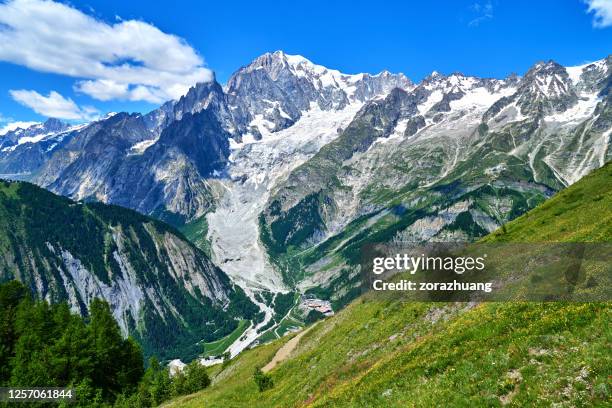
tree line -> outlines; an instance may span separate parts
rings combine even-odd
[[[89,314],[85,317],[72,313],[66,302],[52,304],[32,298],[28,289],[18,281],[11,281],[0,285],[0,387],[68,387],[75,390],[76,403],[70,403],[70,407],[151,407],[173,397],[195,392],[208,386],[210,382],[206,369],[196,361],[186,367],[184,371],[171,377],[167,369],[153,357],[145,369],[142,351],[138,343],[131,338],[123,338],[108,304],[100,299],[93,300],[89,306]],[[45,406],[44,402],[35,406]]]

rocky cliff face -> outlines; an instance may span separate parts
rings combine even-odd
[[[195,114],[185,113],[180,120],[173,120],[148,147],[147,144],[154,135],[148,130],[142,116],[122,114],[86,129],[63,150],[56,152],[53,158],[45,163],[35,181],[55,192],[77,199],[97,200],[117,204],[179,224],[184,220],[200,216],[212,206],[212,197],[206,179],[223,170],[228,156],[229,136],[222,128],[216,117],[210,110],[206,109]]]
[[[155,353],[163,358],[186,355],[198,349],[196,343],[202,340],[210,341],[230,332],[236,325],[235,318],[253,318],[258,309],[246,299],[244,293],[230,282],[225,274],[219,269],[200,251],[175,230],[162,223],[123,208],[99,203],[87,204],[79,203],[55,195],[30,184],[15,182],[0,182],[0,281],[18,279],[26,284],[37,297],[53,302],[67,300],[74,311],[86,316],[91,300],[101,298],[110,303],[114,315],[125,335],[132,335],[141,340],[147,354]]]

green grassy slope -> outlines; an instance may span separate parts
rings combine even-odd
[[[338,314],[320,323],[304,336],[290,358],[271,371],[274,388],[260,393],[252,379],[253,369],[267,363],[287,338],[245,352],[225,367],[213,367],[214,384],[207,390],[170,403],[171,407],[205,407],[382,406],[386,407],[477,406],[610,406],[612,402],[612,357],[610,352],[612,303],[435,303],[407,303],[394,300],[380,300],[364,296],[354,301]],[[608,242],[612,241],[612,165],[608,164],[540,206],[484,239],[488,241],[563,241]]]
[[[578,182],[566,189],[561,191],[538,207],[505,225],[505,232],[501,229],[486,237],[483,241],[494,242],[610,242],[612,238],[612,161],[603,167],[586,176]]]
[[[182,225],[179,229],[184,235],[208,256],[210,257],[211,255],[210,243],[207,238],[208,226],[206,216],[201,216],[201,217],[187,224]]]

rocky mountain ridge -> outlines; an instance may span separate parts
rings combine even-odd
[[[185,96],[146,115],[119,114],[76,130],[30,170],[29,179],[58,193],[78,199],[97,200],[122,205],[179,225],[194,222],[203,224],[201,241],[209,241],[214,261],[245,286],[282,290],[297,285],[302,289],[326,287],[325,297],[334,292],[332,283],[355,273],[354,252],[364,239],[469,240],[481,236],[527,210],[609,159],[611,57],[577,67],[564,67],[552,61],[535,64],[522,78],[514,75],[504,79],[475,78],[458,73],[445,75],[435,72],[415,85],[401,74],[348,75],[315,64],[302,57],[276,52],[264,54],[234,73],[224,88],[215,81],[194,86]],[[0,163],[14,163],[17,156],[9,150],[0,153]]]
[[[362,101],[398,86],[410,87],[411,83],[402,75],[393,75],[385,72],[375,76],[364,74],[351,76],[317,66],[302,58],[275,52],[261,57],[235,73],[230,79],[225,90],[215,81],[195,85],[184,97],[167,103],[146,115],[122,113],[84,126],[39,160],[32,163],[20,178],[34,182],[57,193],[76,199],[96,200],[123,205],[177,224],[196,219],[214,208],[215,193],[207,180],[220,176],[228,162],[230,139],[239,142],[260,139],[262,134],[270,135],[292,125],[315,104],[321,110],[331,111],[345,106],[351,101]],[[0,153],[0,163],[6,163],[7,174],[12,174],[20,156],[11,150]],[[38,148],[38,144],[28,143],[27,150]]]

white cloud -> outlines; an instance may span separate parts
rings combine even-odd
[[[612,0],[583,0],[589,6],[587,13],[594,13],[593,22],[593,27],[598,28],[603,28],[607,27],[612,26]]]
[[[488,20],[493,18],[493,6],[490,0],[489,1],[481,3],[476,2],[470,6],[471,11],[475,14],[475,17],[468,22],[468,27],[475,27],[484,21]]]
[[[30,108],[41,115],[60,119],[73,120],[90,120],[98,116],[99,112],[95,108],[89,107],[80,108],[72,99],[64,97],[55,91],[51,91],[48,96],[44,96],[33,90],[9,90],[11,97],[21,104]]]
[[[101,21],[67,5],[47,0],[13,0],[0,4],[0,60],[22,65],[34,70],[66,75],[80,79],[75,84],[76,90],[101,100],[116,99],[149,101],[155,103],[178,98],[197,82],[204,82],[212,80],[212,72],[205,67],[202,57],[181,38],[161,31],[151,24],[134,20],[118,20],[113,24]]]
[[[111,80],[102,79],[100,80],[91,80],[79,81],[75,86],[76,91],[88,94],[98,100],[105,101],[116,99],[135,101],[143,100],[153,102],[162,102],[169,99],[168,95],[172,94],[172,87],[164,90],[148,86],[140,85],[131,86],[125,83],[121,83]],[[178,91],[178,96],[184,94],[185,89],[182,86]]]
[[[34,125],[39,124],[39,122],[32,122],[17,121],[8,123],[7,124],[0,128],[0,136],[2,136],[9,132],[19,128],[24,129],[26,129]]]

